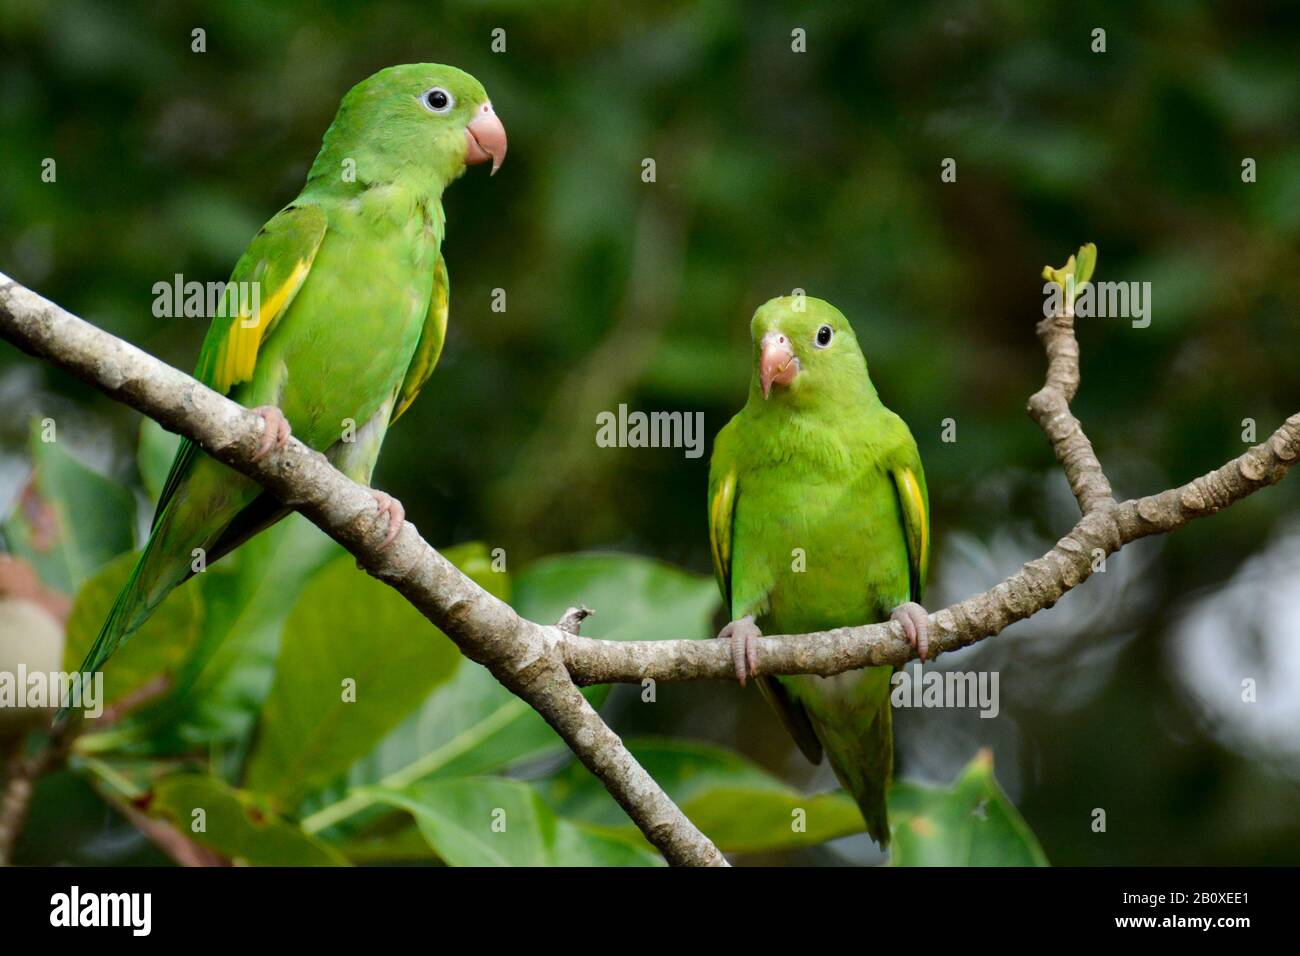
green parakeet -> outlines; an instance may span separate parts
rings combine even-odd
[[[368,484],[387,430],[416,398],[443,350],[450,288],[441,249],[444,234],[443,190],[472,164],[491,162],[494,173],[507,152],[505,131],[479,81],[459,69],[434,63],[388,67],[358,84],[345,95],[299,196],[262,227],[234,267],[221,315],[213,318],[194,373],[200,381],[260,413],[266,424],[262,455],[294,434],[354,480]],[[159,500],[148,542],[82,667],[97,670],[175,586],[287,514],[287,509],[251,480],[213,460],[186,439],[179,448]],[[388,515],[390,542],[405,520],[400,503],[375,491],[379,511]]]
[[[796,634],[897,619],[924,659],[927,646],[927,617],[920,604],[927,571],[929,545],[928,494],[916,444],[906,424],[879,400],[851,325],[837,309],[822,300],[800,297],[775,298],[758,309],[751,320],[754,368],[746,404],[717,436],[709,470],[710,537],[714,569],[732,621],[718,636],[730,640],[740,682],[755,674],[754,637],[767,633]],[[885,799],[894,761],[889,693],[892,668],[878,666],[825,678],[809,675],[756,679],[807,759],[819,764],[824,753],[842,785],[857,801],[871,836],[884,848],[890,840]]]

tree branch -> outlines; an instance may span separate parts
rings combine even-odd
[[[1300,452],[1300,416],[1290,417],[1270,438],[1220,468],[1182,486],[1147,497],[1093,508],[1051,550],[993,588],[930,615],[929,658],[960,648],[999,633],[1009,625],[1050,607],[1093,573],[1095,556],[1111,554],[1133,540],[1178,529],[1192,519],[1213,513],[1284,477]],[[734,678],[734,665],[725,642],[683,640],[618,643],[566,635],[563,646],[568,669],[578,684]],[[868,666],[903,664],[917,655],[896,622],[886,622],[801,635],[766,636],[756,640],[759,674],[833,674]]]
[[[255,460],[263,419],[181,372],[72,315],[0,273],[0,336],[64,369],[113,398],[149,415],[167,428],[191,438],[210,455],[251,478],[305,516],[351,552],[366,571],[395,588],[456,643],[468,657],[486,666],[501,683],[535,708],[672,864],[727,865],[721,853],[683,814],[605,724],[569,678],[559,648],[560,630],[521,619],[508,605],[484,591],[431,547],[408,521],[388,548],[383,547],[387,519],[378,514],[373,495],[332,467],[324,456],[292,438],[283,449]]]
[[[718,641],[613,642],[580,637],[573,615],[566,615],[564,628],[529,622],[460,573],[407,524],[389,548],[381,548],[386,528],[369,493],[332,468],[323,456],[292,439],[283,451],[253,460],[263,420],[180,372],[75,317],[0,274],[0,334],[190,438],[211,455],[252,478],[305,515],[356,556],[365,570],[397,589],[474,660],[486,666],[500,682],[537,710],[673,864],[726,865],[719,851],[683,815],[579,693],[578,684],[735,678],[729,647]],[[931,615],[931,655],[954,650],[1000,632],[1009,625],[1050,606],[1092,574],[1096,561],[1138,538],[1169,532],[1281,480],[1300,455],[1300,413],[1291,417],[1265,441],[1206,475],[1158,494],[1117,503],[1101,465],[1070,406],[1079,384],[1079,350],[1069,309],[1040,321],[1037,331],[1049,358],[1045,385],[1029,401],[1029,412],[1048,438],[1081,507],[1081,520],[1050,550],[995,587]],[[834,674],[867,666],[903,664],[916,655],[897,623],[888,622],[810,634],[765,637],[758,640],[758,672],[768,674]]]
[[[1044,386],[1029,399],[1028,408],[1030,415],[1046,435],[1065,473],[1083,515],[1114,504],[1111,486],[1080,423],[1069,408],[1080,384],[1079,347],[1074,332],[1072,311],[1068,308],[1060,314],[1044,318],[1037,326],[1037,334],[1047,353],[1048,369]]]
[[[1065,593],[1090,577],[1099,557],[1108,556],[1136,539],[1175,530],[1195,518],[1212,514],[1262,488],[1282,480],[1300,453],[1300,413],[1292,416],[1265,441],[1217,469],[1182,486],[1117,504],[1101,465],[1070,404],[1080,384],[1079,355],[1073,312],[1069,305],[1039,322],[1037,332],[1049,359],[1045,385],[1029,399],[1028,412],[1046,435],[1080,506],[1082,517],[1052,549],[991,589],[930,615],[929,657],[955,650],[1001,632],[1007,626],[1054,605]],[[609,642],[568,635],[563,639],[566,665],[578,684],[734,678],[734,665],[726,643],[693,641]],[[759,674],[812,674],[827,676],[870,665],[902,665],[917,655],[896,622],[882,623],[807,634],[766,636],[756,641]]]

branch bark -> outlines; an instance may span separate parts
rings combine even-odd
[[[930,615],[930,659],[994,635],[1013,623],[1054,605],[1064,594],[1091,576],[1097,555],[1110,555],[1133,540],[1175,530],[1195,518],[1211,514],[1284,477],[1300,452],[1300,416],[1290,417],[1270,438],[1220,468],[1182,486],[1118,504],[1097,504],[1049,551],[991,589]],[[642,642],[613,642],[570,636],[565,638],[566,663],[577,684],[653,681],[735,678],[729,649],[720,643],[685,640]],[[759,674],[833,674],[872,665],[900,665],[917,656],[895,622],[884,623],[799,635],[766,636],[757,640]]]
[[[24,350],[46,359],[114,398],[152,417],[167,428],[191,438],[210,455],[255,480],[305,516],[351,552],[366,571],[393,587],[453,640],[466,656],[486,666],[501,683],[534,707],[605,787],[671,864],[727,865],[724,857],[667,796],[586,701],[567,673],[559,646],[561,631],[520,618],[511,608],[476,585],[429,545],[408,521],[390,545],[384,548],[387,519],[379,515],[372,494],[332,467],[324,456],[292,438],[282,450],[255,460],[263,419],[181,372],[76,317],[0,273],[0,335]]]
[[[0,335],[197,442],[206,452],[262,484],[353,553],[365,570],[394,587],[476,661],[541,714],[672,864],[727,865],[717,848],[692,825],[579,693],[579,684],[735,678],[726,642],[685,640],[614,642],[580,637],[577,630],[527,621],[465,577],[407,524],[388,548],[381,547],[386,529],[369,492],[331,467],[324,457],[293,439],[282,451],[254,461],[263,420],[186,375],[81,320],[0,274]],[[1047,607],[1091,575],[1095,559],[1139,538],[1171,531],[1281,480],[1300,455],[1300,414],[1291,416],[1270,438],[1219,468],[1175,489],[1117,503],[1091,444],[1069,406],[1081,381],[1072,314],[1044,318],[1037,330],[1049,358],[1045,386],[1030,398],[1029,411],[1046,435],[1079,503],[1082,517],[1053,548],[995,587],[930,615],[932,655],[950,651],[989,637]],[[830,675],[870,665],[903,664],[915,655],[898,624],[889,622],[804,635],[768,636],[758,641],[759,673]]]
[[[1044,386],[1029,399],[1028,408],[1030,415],[1044,432],[1065,472],[1082,514],[1105,508],[1114,504],[1112,489],[1089,440],[1070,407],[1081,380],[1079,365],[1080,351],[1074,331],[1074,316],[1068,307],[1062,314],[1046,317],[1037,325],[1037,334],[1048,356],[1048,368]]]
[[[929,657],[970,645],[1055,604],[1066,593],[1090,577],[1099,557],[1108,556],[1138,538],[1174,531],[1195,518],[1210,515],[1283,478],[1300,455],[1300,412],[1287,419],[1269,438],[1219,468],[1181,486],[1148,496],[1117,503],[1092,445],[1069,406],[1080,384],[1079,351],[1071,310],[1040,320],[1036,330],[1048,356],[1046,384],[1029,399],[1028,412],[1047,437],[1080,506],[1082,517],[1051,550],[993,588],[930,615]],[[693,641],[607,642],[570,635],[564,638],[565,663],[578,684],[733,678],[734,666],[726,643]],[[882,623],[800,635],[772,635],[757,640],[758,673],[775,675],[812,674],[827,676],[872,665],[902,665],[917,655],[896,622]]]

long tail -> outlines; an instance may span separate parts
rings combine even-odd
[[[189,562],[164,561],[159,544],[161,536],[156,529],[150,537],[114,603],[81,667],[82,673],[93,673],[99,670],[116,650],[135,630],[139,628],[168,593],[190,575]]]
[[[195,573],[193,565],[195,548],[203,550],[205,566],[210,566],[252,536],[282,518],[288,511],[256,484],[201,454],[187,442],[183,442],[174,462],[146,544],[101,629],[83,665],[82,672],[95,673],[130,635],[139,628],[169,593]]]
[[[816,707],[810,716],[836,777],[858,804],[869,834],[883,850],[888,847],[890,836],[887,809],[887,794],[893,770],[892,712],[889,697],[891,667],[875,667],[830,678],[828,682],[838,682],[833,692],[834,705]]]
[[[80,668],[82,674],[93,674],[98,672],[117,649],[146,619],[168,593],[188,575],[189,565],[183,563],[178,571],[167,568],[161,560],[158,529],[155,529],[122,588]],[[61,723],[70,708],[65,706],[58,711],[54,720]]]

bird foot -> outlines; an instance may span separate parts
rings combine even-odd
[[[929,613],[920,605],[914,602],[907,602],[894,609],[889,620],[899,622],[906,638],[916,651],[921,661],[925,662],[929,648],[928,634],[929,630]]]
[[[748,615],[724,625],[716,638],[730,640],[732,656],[736,677],[741,686],[745,686],[747,677],[757,676],[757,646],[753,643],[754,639],[762,637],[762,633],[755,623],[753,615]]]
[[[258,449],[254,456],[254,460],[259,460],[265,457],[272,449],[279,451],[284,448],[291,434],[291,429],[289,423],[284,415],[277,407],[270,405],[265,405],[250,409],[263,420],[264,426]]]
[[[379,515],[388,515],[388,530],[381,548],[387,548],[397,536],[405,522],[405,514],[404,507],[400,501],[381,491],[370,489],[370,493],[375,499]]]

